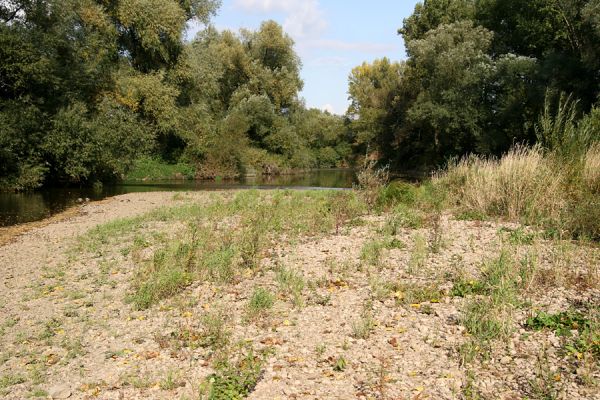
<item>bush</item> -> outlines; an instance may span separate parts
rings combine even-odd
[[[380,190],[376,205],[379,207],[385,208],[399,204],[404,204],[410,206],[415,203],[417,197],[416,190],[417,192],[416,186],[406,182],[394,181],[384,187]]]

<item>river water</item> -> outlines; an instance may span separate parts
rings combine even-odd
[[[116,195],[137,192],[160,191],[187,191],[241,189],[256,188],[260,189],[289,188],[295,189],[350,188],[355,181],[355,174],[353,170],[345,169],[331,169],[329,170],[316,170],[301,174],[270,177],[249,177],[236,180],[216,182],[212,181],[180,181],[134,182],[125,182],[115,185],[106,185],[100,190],[95,190],[88,188],[51,188],[29,193],[0,193],[0,226],[7,226],[44,219],[65,209],[77,203],[79,199],[99,200]]]

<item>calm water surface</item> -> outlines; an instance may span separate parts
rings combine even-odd
[[[117,195],[136,192],[163,191],[191,191],[214,190],[259,188],[257,189],[291,188],[297,189],[350,188],[355,181],[355,171],[344,169],[319,170],[297,175],[270,177],[243,178],[238,180],[217,182],[209,181],[170,181],[146,182],[126,182],[116,185],[106,186],[98,192],[88,188],[81,189],[73,188],[57,188],[47,189],[30,193],[0,193],[0,226],[7,226],[39,220],[60,212],[77,203],[78,199],[85,199],[98,200]]]

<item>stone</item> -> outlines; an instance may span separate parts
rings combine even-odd
[[[49,396],[53,399],[67,399],[71,397],[72,393],[72,392],[69,386],[65,385],[56,385],[49,389],[48,392]]]

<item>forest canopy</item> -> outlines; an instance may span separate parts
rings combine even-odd
[[[276,22],[266,20],[257,31],[220,32],[209,25],[220,4],[214,0],[7,0],[0,2],[0,188],[21,190],[52,184],[82,184],[119,179],[127,173],[136,159],[151,158],[163,163],[184,163],[193,166],[195,178],[233,177],[246,172],[275,173],[283,170],[338,166],[347,162],[351,151],[347,137],[349,133],[343,118],[305,107],[297,95],[304,85],[299,75],[301,62],[294,50],[292,40]],[[203,23],[205,27],[191,43],[184,40],[187,23],[193,20]]]
[[[407,58],[401,62],[383,58],[357,66],[350,74],[348,90],[350,105],[345,117],[307,108],[298,93],[304,88],[300,73],[302,65],[290,36],[275,21],[264,21],[258,30],[219,31],[210,22],[220,6],[219,0],[0,0],[0,189],[25,190],[55,184],[88,184],[123,179],[140,165],[182,165],[188,178],[228,178],[248,174],[275,174],[313,168],[348,166],[367,156],[394,170],[431,171],[453,158],[471,154],[499,157],[515,145],[558,142],[544,133],[541,119],[558,113],[567,97],[575,106],[569,115],[575,124],[585,128],[588,143],[600,138],[600,0],[427,0],[417,4],[412,15],[405,19],[398,32],[405,41]],[[186,27],[193,20],[203,28],[193,40],[185,40]]]
[[[365,151],[372,151],[384,163],[390,163],[394,168],[427,170],[443,164],[451,158],[472,154],[500,156],[515,144],[534,144],[540,140],[539,120],[547,105],[554,114],[564,96],[569,96],[577,105],[576,119],[586,126],[593,126],[594,140],[600,140],[600,112],[597,107],[600,90],[600,0],[427,0],[417,4],[412,15],[406,19],[398,32],[406,43],[407,61],[393,62],[385,58],[356,67],[349,78],[350,110],[358,145]]]

